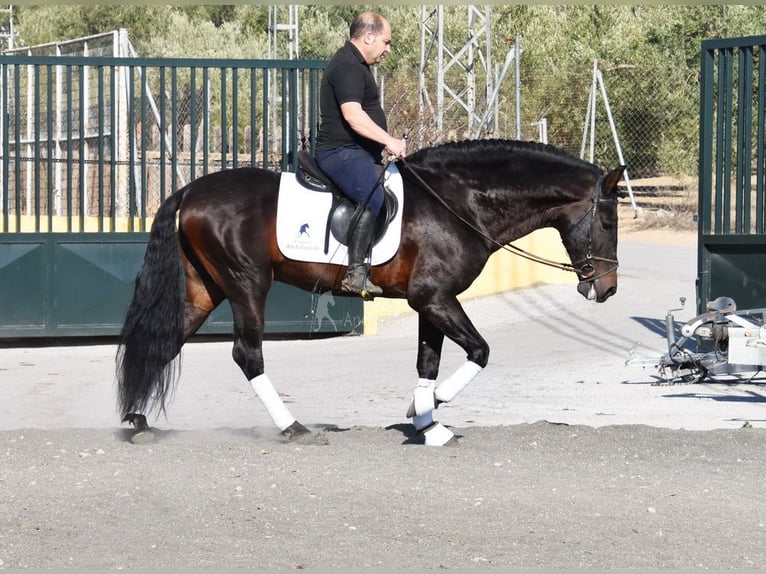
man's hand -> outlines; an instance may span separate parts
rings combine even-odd
[[[390,138],[385,147],[385,151],[392,156],[396,158],[402,158],[406,156],[406,141],[402,139]]]
[[[397,158],[403,158],[406,154],[406,140],[395,138],[378,126],[362,108],[360,103],[351,101],[341,104],[340,109],[344,119],[355,132],[369,139],[383,144],[387,153]]]

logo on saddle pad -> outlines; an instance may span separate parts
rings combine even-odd
[[[313,190],[302,185],[290,171],[281,173],[277,212],[277,241],[280,251],[288,258],[300,261],[346,265],[348,260],[345,234],[354,211],[353,205],[349,201],[334,206],[332,193]],[[388,224],[381,236],[377,233],[373,246],[371,258],[372,265],[379,265],[389,261],[396,253],[400,244],[403,197],[403,185],[401,176],[394,164],[390,162],[385,173],[385,187],[391,195],[383,209],[394,213],[388,215]]]

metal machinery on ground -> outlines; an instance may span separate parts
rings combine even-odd
[[[766,367],[766,308],[738,310],[735,301],[729,297],[719,297],[707,303],[706,312],[695,317],[683,324],[680,329],[680,337],[676,336],[674,312],[682,310],[686,299],[682,296],[681,308],[669,310],[665,317],[667,346],[669,351],[658,357],[635,357],[638,342],[629,353],[630,357],[625,364],[629,366],[652,366],[658,369],[661,383],[698,383],[706,378],[718,375],[752,373],[750,380]]]

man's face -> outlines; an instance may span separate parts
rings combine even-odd
[[[370,65],[379,63],[387,56],[391,49],[391,29],[389,24],[385,22],[383,29],[379,34],[368,33],[364,40],[365,50],[364,54],[366,62]]]

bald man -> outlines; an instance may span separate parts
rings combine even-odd
[[[372,245],[376,220],[384,201],[384,193],[382,184],[383,150],[395,157],[400,158],[406,156],[406,142],[390,135],[387,130],[386,117],[382,109],[379,91],[369,67],[384,60],[391,50],[391,27],[385,18],[375,12],[364,12],[356,17],[350,27],[350,38],[335,54],[325,69],[320,89],[320,112],[321,120],[315,148],[317,164],[343,192],[360,206],[360,215],[355,226],[349,231],[348,246],[348,270],[341,284],[341,290],[359,294],[368,300],[382,294],[382,289],[370,281],[368,257]]]

